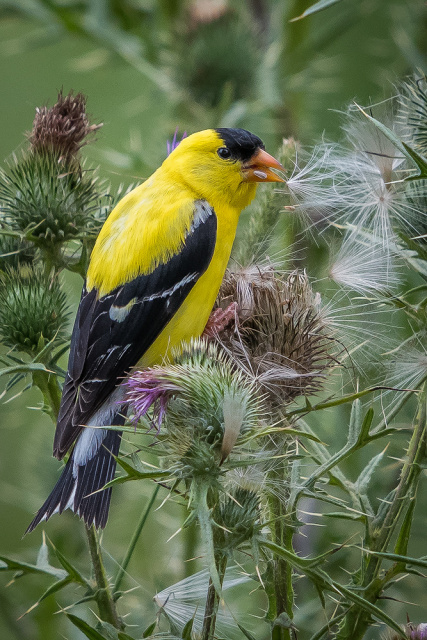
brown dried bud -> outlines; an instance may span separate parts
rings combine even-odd
[[[319,390],[324,382],[326,370],[336,364],[336,352],[341,350],[325,320],[321,305],[320,295],[313,292],[305,273],[296,271],[285,278],[280,277],[272,267],[259,267],[254,266],[235,272],[227,271],[216,304],[223,309],[232,302],[237,302],[237,321],[220,333],[217,339],[233,359],[237,366],[256,378],[262,389],[270,398],[273,403],[289,402],[298,396],[311,394]]]
[[[29,136],[32,150],[37,153],[45,151],[59,153],[60,158],[67,161],[73,160],[82,146],[87,144],[87,137],[99,129],[103,124],[91,125],[86,114],[86,98],[81,92],[75,95],[71,92],[65,96],[60,90],[56,104],[50,108],[46,107],[37,108],[32,131]]]

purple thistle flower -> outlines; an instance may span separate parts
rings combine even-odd
[[[135,414],[135,420],[137,421],[145,415],[152,406],[153,410],[153,422],[159,430],[163,420],[167,409],[167,404],[173,394],[179,388],[168,380],[161,369],[145,369],[147,370],[136,371],[129,378],[126,384],[128,389],[127,394],[127,400],[133,409]]]
[[[177,126],[171,143],[168,139],[167,142],[167,155],[169,156],[176,148],[180,143],[183,139],[187,137],[187,132],[184,132],[180,141],[177,140],[178,130],[178,126]]]
[[[427,623],[422,623],[414,627],[411,623],[409,626],[408,633],[408,638],[411,640],[427,640]]]

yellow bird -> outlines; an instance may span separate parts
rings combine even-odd
[[[265,151],[261,139],[243,129],[218,128],[199,132],[183,139],[154,174],[122,199],[105,222],[94,247],[72,335],[69,360],[54,441],[54,455],[61,460],[74,444],[74,448],[56,485],[26,531],[32,531],[38,523],[69,507],[82,518],[88,526],[104,527],[108,517],[111,488],[100,491],[114,476],[121,435],[116,431],[99,428],[113,424],[124,424],[124,379],[133,366],[147,367],[163,361],[173,347],[203,333],[217,295],[231,252],[240,213],[254,199],[257,182],[283,182],[271,169],[284,170],[279,162]]]

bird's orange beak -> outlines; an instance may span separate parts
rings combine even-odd
[[[242,171],[245,182],[284,182],[286,181],[271,170],[272,169],[277,169],[281,171],[285,171],[283,166],[272,156],[260,148],[248,161],[243,164]]]

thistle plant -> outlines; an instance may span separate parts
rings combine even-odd
[[[16,269],[11,268],[0,274],[0,330],[3,344],[11,348],[26,352],[31,356],[35,356],[49,343],[61,343],[65,336],[65,330],[68,314],[66,295],[62,290],[59,275],[55,273],[46,274],[40,264],[35,266],[23,265]]]
[[[421,608],[418,621],[408,623],[404,588],[410,578],[410,600],[424,606],[426,560],[415,548],[419,485],[426,462],[427,396],[426,297],[427,259],[425,231],[427,169],[424,119],[427,101],[425,78],[416,76],[400,86],[397,98],[385,111],[353,107],[344,114],[343,140],[338,143],[323,142],[307,153],[294,140],[284,140],[279,154],[288,178],[284,191],[261,192],[251,211],[251,222],[243,229],[204,336],[175,350],[171,359],[149,369],[134,369],[127,380],[128,424],[108,427],[125,432],[125,452],[117,459],[121,473],[108,484],[154,485],[113,581],[106,575],[99,537],[93,529],[87,531],[92,571],[88,576],[44,537],[37,561],[31,564],[1,556],[0,570],[49,575],[53,582],[38,602],[72,584],[84,587],[80,599],[63,607],[65,616],[88,638],[99,640],[258,638],[277,640],[369,640],[380,637],[421,639],[426,635]],[[0,200],[3,214],[0,230],[5,253],[0,280],[0,323],[10,388],[27,375],[43,394],[43,408],[55,418],[63,373],[57,361],[67,347],[67,306],[60,270],[84,271],[89,248],[107,208],[86,173],[79,154],[95,129],[82,111],[84,98],[61,95],[56,108],[39,110],[27,154],[1,175]],[[200,557],[203,568],[152,595],[158,612],[153,621],[139,614],[136,630],[121,612],[141,610],[141,592],[129,595],[124,587],[135,548],[160,494],[163,508],[173,500],[185,513],[168,545],[191,534],[192,544],[185,546],[182,561]],[[54,174],[60,183],[66,167],[65,185],[85,183],[92,195],[79,205],[73,229],[67,213],[50,217],[33,208],[35,190],[40,201]],[[298,248],[282,252],[283,221],[299,215],[310,234],[285,233],[287,239],[293,234]],[[25,159],[43,173],[39,186],[36,170],[30,175],[31,189],[21,191],[11,177],[23,170]],[[92,623],[70,612],[69,606],[94,602],[98,606],[97,621]],[[381,375],[376,361],[362,373],[357,361],[363,346],[372,362],[379,351]],[[64,204],[64,191],[56,185],[49,194],[52,212]],[[393,327],[394,338],[380,339],[380,324]],[[162,565],[162,553],[156,546],[156,566]],[[340,317],[334,311],[344,300],[346,305]],[[241,597],[246,583],[254,594]],[[380,314],[379,324],[373,324],[371,313]],[[346,317],[357,330],[350,335]],[[180,547],[172,547],[175,559],[179,559]]]
[[[79,150],[101,125],[90,125],[85,111],[86,99],[82,94],[64,96],[60,91],[56,104],[49,109],[45,107],[37,109],[32,131],[29,135],[30,146],[20,157],[14,156],[8,166],[0,172],[1,221],[3,232],[8,231],[26,246],[29,242],[40,251],[46,266],[60,268],[66,262],[84,275],[86,267],[87,254],[103,221],[101,201],[104,194],[93,173],[80,162]],[[68,247],[71,241],[77,242],[76,246]]]

